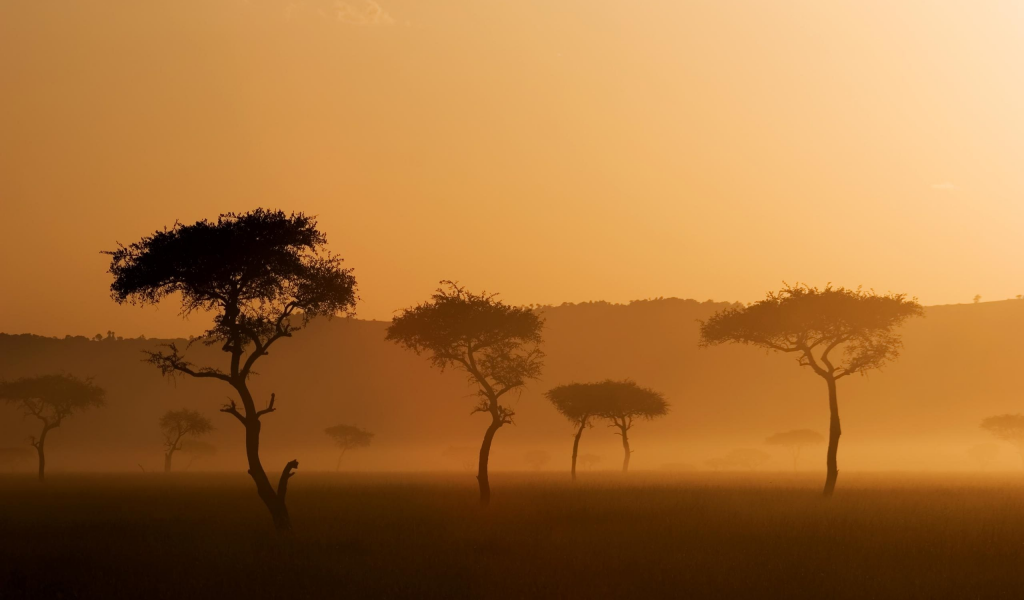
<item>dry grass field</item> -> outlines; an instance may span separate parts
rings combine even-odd
[[[997,475],[841,474],[836,497],[826,502],[818,496],[820,476],[783,474],[584,474],[575,487],[560,474],[493,473],[494,500],[487,512],[476,507],[474,479],[466,474],[330,474],[298,473],[288,494],[295,530],[284,536],[275,533],[246,476],[237,474],[54,475],[44,486],[23,475],[0,477],[0,598],[921,598],[1017,598],[1024,588],[1024,477]]]

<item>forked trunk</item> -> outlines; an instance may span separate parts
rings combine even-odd
[[[480,449],[479,460],[478,473],[477,477],[479,485],[480,497],[480,504],[482,508],[486,508],[489,504],[490,500],[490,491],[488,475],[488,469],[489,453],[494,436],[498,429],[502,426],[502,422],[498,415],[492,413],[492,422],[487,429]]]
[[[290,530],[290,518],[282,497],[281,498],[271,485],[259,458],[259,439],[261,424],[257,418],[249,416],[245,422],[246,440],[246,451],[249,467],[248,472],[256,484],[258,495],[270,512],[275,526],[279,530]]]
[[[583,432],[586,426],[586,419],[584,418],[581,422],[574,438],[571,465],[571,477],[572,481],[576,481],[576,469],[579,443]]]
[[[833,495],[838,475],[837,458],[838,445],[841,431],[837,397],[836,381],[832,378],[827,378],[829,397],[830,420],[829,439],[827,454],[827,472],[823,495],[828,498]]]
[[[631,454],[631,451],[628,438],[628,427],[624,424],[620,426],[624,455],[622,470],[623,473],[628,472]]]

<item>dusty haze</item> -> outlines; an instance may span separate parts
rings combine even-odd
[[[544,308],[547,363],[542,379],[532,383],[515,402],[516,426],[502,427],[491,455],[494,469],[530,469],[524,457],[533,450],[551,455],[545,469],[567,471],[573,429],[541,395],[559,383],[629,377],[663,391],[673,407],[667,418],[637,424],[631,433],[636,469],[709,469],[705,462],[737,448],[757,448],[773,456],[761,470],[791,470],[788,452],[763,444],[766,437],[777,432],[806,427],[827,434],[828,414],[824,383],[789,357],[745,347],[697,348],[697,321],[727,304],[668,299],[617,305],[594,303]],[[263,452],[266,464],[276,466],[298,455],[306,469],[334,469],[336,453],[322,429],[337,423],[356,423],[376,433],[372,447],[345,455],[345,470],[450,470],[470,472],[487,419],[468,415],[475,403],[463,372],[437,373],[422,358],[384,341],[385,322],[338,319],[313,324],[263,359],[252,387],[260,403],[276,391],[279,411],[264,418]],[[1024,357],[1016,336],[1024,327],[1024,301],[1012,301],[932,307],[902,330],[906,344],[901,358],[878,373],[843,380],[840,391],[844,435],[840,455],[845,470],[978,470],[966,455],[969,446],[995,441],[978,427],[982,417],[1019,410],[1019,389],[1011,374]],[[47,339],[31,336],[0,336],[0,378],[49,373],[57,367],[75,375],[92,375],[109,392],[108,407],[69,419],[49,440],[51,469],[139,470],[138,464],[157,471],[163,454],[157,420],[168,408],[191,407],[208,414],[218,429],[207,438],[221,450],[216,458],[196,462],[191,469],[245,469],[241,430],[231,417],[216,412],[232,390],[224,383],[183,378],[170,382],[141,360],[140,350],[160,343],[155,340],[96,341]],[[621,458],[619,439],[602,423],[584,434],[580,453],[602,456],[595,469],[616,469]],[[20,445],[37,425],[8,408],[1,408],[0,446]],[[1014,447],[1004,443],[992,469],[1020,471],[1020,458]],[[824,446],[805,449],[800,468],[818,473],[823,467]],[[192,356],[220,365],[224,353],[199,346]]]

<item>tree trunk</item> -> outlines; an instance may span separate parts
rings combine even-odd
[[[336,471],[337,473],[340,469],[340,465],[343,457],[347,449],[348,448],[343,448],[339,456],[336,466]]]
[[[573,446],[571,465],[571,477],[572,481],[576,481],[576,469],[579,443],[583,432],[586,426],[586,419],[583,419],[575,436]]]
[[[248,472],[256,485],[258,494],[270,512],[275,526],[279,530],[290,530],[290,519],[287,508],[271,485],[259,458],[259,438],[261,427],[260,421],[255,416],[248,416],[245,421],[246,443],[246,451],[249,468]]]
[[[631,454],[628,438],[628,427],[624,424],[620,426],[622,441],[624,452],[624,457],[622,471],[624,473],[628,472]]]
[[[827,454],[827,475],[823,493],[824,497],[832,497],[838,476],[837,457],[838,446],[841,431],[837,397],[836,381],[832,378],[827,378],[829,397],[830,420],[829,439]]]
[[[482,508],[486,508],[489,504],[490,500],[490,491],[488,475],[488,464],[490,448],[495,434],[503,423],[497,414],[492,413],[492,422],[487,429],[480,449],[479,460],[478,473],[477,477],[479,485],[480,499],[480,504]]]
[[[36,446],[38,457],[38,482],[45,482],[45,458],[44,447],[41,440]]]
[[[169,450],[169,451],[165,453],[164,468],[164,473],[170,473],[172,469],[172,460],[173,450]]]

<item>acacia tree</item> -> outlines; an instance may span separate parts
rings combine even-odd
[[[785,447],[791,452],[793,461],[793,471],[797,470],[799,457],[803,448],[807,446],[820,444],[825,441],[825,437],[814,431],[805,429],[777,433],[769,437],[765,440],[765,444]]]
[[[573,384],[559,385],[546,393],[546,397],[554,405],[555,409],[572,423],[575,431],[571,459],[571,480],[576,481],[576,469],[579,443],[584,430],[592,426],[592,420],[597,417],[603,407],[599,404],[600,396],[594,392],[599,384]]]
[[[164,438],[165,453],[164,472],[171,473],[173,453],[182,449],[182,442],[186,436],[197,437],[210,432],[213,428],[211,421],[196,410],[185,409],[167,411],[160,419],[159,425]]]
[[[903,342],[894,330],[909,318],[924,314],[921,304],[903,294],[878,294],[828,285],[823,289],[797,284],[769,294],[765,299],[745,307],[731,307],[702,322],[700,345],[704,347],[731,342],[752,345],[772,351],[797,354],[798,365],[807,367],[826,381],[829,395],[830,421],[826,480],[823,493],[827,498],[833,494],[838,475],[837,452],[841,432],[837,395],[837,381],[844,377],[880,368],[898,357]]]
[[[325,429],[325,432],[341,450],[336,467],[336,471],[340,469],[341,459],[348,450],[363,447],[369,447],[375,434],[357,426],[340,424]]]
[[[22,378],[8,382],[0,382],[0,399],[20,409],[24,416],[37,418],[42,424],[39,435],[30,437],[30,444],[35,448],[38,459],[38,480],[42,483],[45,479],[45,443],[49,432],[53,429],[60,427],[64,420],[75,414],[91,408],[101,407],[104,403],[105,391],[90,380],[83,380],[66,374],[56,374]]]
[[[1024,459],[1024,415],[1018,414],[1004,414],[985,418],[982,422],[980,426],[998,439],[1012,444],[1017,448],[1023,461]]]
[[[641,387],[631,380],[619,381],[606,380],[592,385],[591,392],[600,408],[598,416],[611,420],[611,426],[618,428],[616,434],[621,436],[624,453],[622,472],[628,472],[631,455],[628,433],[636,419],[650,420],[667,414],[669,407],[662,394],[648,388]]]
[[[522,389],[528,380],[538,378],[541,372],[544,355],[540,348],[543,322],[530,308],[508,306],[498,300],[495,294],[475,294],[451,281],[442,281],[441,286],[428,301],[400,312],[388,328],[386,339],[420,354],[427,351],[430,364],[442,371],[452,366],[465,372],[471,385],[476,385],[479,402],[471,413],[483,413],[492,417],[480,448],[477,474],[481,506],[486,507],[490,500],[488,469],[489,451],[495,434],[504,424],[513,424],[514,410],[502,399],[510,392]]]
[[[182,316],[198,311],[214,313],[213,327],[191,341],[217,346],[228,355],[227,369],[194,365],[173,342],[165,350],[147,352],[148,360],[169,377],[178,375],[222,381],[235,389],[242,407],[233,398],[220,410],[232,416],[244,427],[248,471],[278,530],[291,527],[285,500],[287,482],[299,462],[292,460],[283,469],[276,491],[269,481],[259,456],[261,417],[275,411],[274,393],[264,408],[258,408],[247,384],[257,361],[280,339],[290,337],[315,317],[350,313],[356,302],[355,281],[350,269],[342,268],[342,259],[326,251],[326,238],[313,218],[297,213],[259,209],[246,213],[226,213],[214,221],[203,220],[190,225],[177,224],[111,252],[110,272],[114,277],[110,292],[117,303],[157,304],[171,293],[180,298]]]

